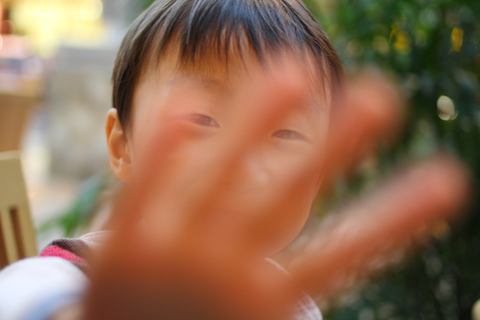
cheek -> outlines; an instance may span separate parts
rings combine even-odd
[[[301,231],[309,215],[316,192],[316,183],[311,183],[294,191],[287,197],[287,201],[283,200],[283,205],[279,216],[283,217],[286,221],[284,230],[280,230],[281,238],[282,248],[290,243]]]
[[[150,148],[149,147],[149,142],[148,138],[149,136],[148,131],[146,126],[142,127],[138,126],[133,132],[130,142],[129,147],[130,147],[132,170],[134,179],[139,176],[143,167],[142,162],[146,161],[145,157]]]
[[[139,172],[145,169],[145,163],[149,163],[151,165],[155,165],[155,158],[162,157],[164,156],[160,150],[165,147],[165,142],[167,142],[170,137],[165,134],[165,129],[166,117],[160,108],[155,108],[155,105],[145,103],[141,108],[137,108],[132,118],[132,133],[130,143],[132,165],[134,176],[138,177]],[[159,168],[150,168],[153,170]]]
[[[306,178],[299,182],[298,177],[294,173],[299,173],[301,168],[305,167],[305,158],[299,156],[283,157],[282,161],[276,161],[276,165],[272,164],[270,168],[276,172],[271,172],[271,177],[276,177],[271,182],[272,186],[277,186],[282,185],[288,191],[277,195],[276,202],[277,200],[275,218],[280,220],[272,225],[278,226],[278,230],[274,232],[276,235],[272,242],[268,253],[272,254],[282,249],[294,240],[296,236],[300,233],[310,213],[311,207],[317,191],[319,176],[319,172],[310,172]],[[295,176],[292,180],[292,175]]]

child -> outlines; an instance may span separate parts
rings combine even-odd
[[[339,59],[328,38],[299,0],[165,0],[156,2],[133,23],[120,48],[113,75],[113,108],[108,114],[106,126],[107,141],[112,169],[119,178],[133,186],[116,205],[114,232],[90,234],[82,238],[57,240],[44,250],[39,258],[22,261],[3,271],[0,277],[0,296],[0,317],[4,319],[322,319],[319,310],[302,289],[317,293],[330,286],[327,280],[333,269],[341,270],[348,255],[352,256],[355,242],[371,244],[371,236],[401,236],[440,210],[446,211],[457,203],[457,193],[438,202],[439,191],[427,184],[413,181],[384,193],[388,205],[397,208],[409,199],[400,191],[411,189],[432,192],[421,205],[415,201],[403,208],[412,215],[383,221],[380,207],[370,206],[369,214],[382,225],[379,229],[366,227],[362,236],[349,237],[342,234],[342,245],[312,258],[294,274],[295,282],[279,267],[265,259],[291,242],[303,226],[321,182],[328,183],[330,174],[348,166],[347,155],[355,156],[357,148],[388,129],[397,113],[383,110],[383,105],[398,105],[391,92],[371,81],[352,90],[357,103],[366,107],[342,115],[331,145],[326,143],[331,109],[342,87],[343,73]],[[434,175],[456,187],[462,184],[451,164],[444,161],[423,172],[423,179]],[[319,268],[317,277],[312,280],[314,266]],[[321,169],[319,159],[328,154]]]

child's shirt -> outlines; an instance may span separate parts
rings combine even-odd
[[[39,257],[22,260],[4,269],[0,274],[0,320],[47,320],[58,311],[74,303],[81,301],[83,294],[88,283],[88,275],[90,271],[89,258],[107,236],[109,232],[104,231],[88,234],[78,239],[62,239],[54,241],[41,252]],[[321,320],[322,316],[317,306],[306,293],[302,298],[298,300],[292,320]]]

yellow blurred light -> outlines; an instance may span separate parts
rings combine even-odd
[[[396,37],[396,41],[394,43],[394,47],[396,51],[403,54],[407,54],[410,53],[411,49],[411,45],[412,41],[410,35],[407,33],[403,31],[397,31],[395,37]]]
[[[442,95],[437,101],[437,110],[439,118],[445,121],[454,120],[456,119],[458,114],[457,113],[455,107],[455,105],[452,99],[446,96]]]
[[[378,35],[376,36],[375,36],[372,42],[372,46],[374,49],[376,51],[382,54],[388,54],[390,50],[390,45],[387,38],[383,36],[379,35]]]
[[[34,17],[46,19],[68,19],[97,20],[101,18],[103,13],[103,3],[99,0],[23,0],[23,9],[26,14]]]
[[[104,39],[106,28],[105,24],[102,18],[103,14],[103,1],[99,0],[16,0],[12,6],[12,19],[15,23],[18,29],[23,31],[32,41],[35,45],[38,54],[46,57],[50,57],[54,54],[60,43],[68,43],[71,45],[86,46],[95,45]]]
[[[56,19],[60,17],[61,13],[60,11],[62,4],[59,0],[24,0],[24,9],[27,15],[39,18],[50,19]]]
[[[461,49],[463,45],[463,41],[464,33],[463,29],[458,27],[455,27],[452,31],[451,37],[452,47],[452,51],[459,52],[460,52]]]
[[[35,16],[37,11],[38,2],[31,0],[25,0],[23,3],[23,9],[26,14],[27,15],[31,16]]]
[[[80,14],[82,18],[82,19],[89,20],[97,20],[102,17],[103,9],[103,5],[101,1],[99,0],[83,0],[80,9]]]
[[[393,41],[393,46],[395,50],[399,53],[403,54],[407,54],[411,52],[412,39],[410,35],[406,32],[400,29],[396,24],[392,24],[392,30],[389,37],[391,42]]]

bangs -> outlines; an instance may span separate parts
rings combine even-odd
[[[228,69],[232,62],[243,62],[253,54],[262,64],[266,61],[266,57],[274,56],[283,51],[311,56],[316,63],[318,69],[324,77],[326,57],[330,54],[325,51],[326,44],[319,41],[322,37],[327,37],[301,2],[294,1],[290,4],[284,1],[266,0],[223,0],[219,1],[205,0],[193,1],[166,1],[172,4],[171,9],[166,12],[164,21],[158,23],[162,26],[152,44],[155,62],[159,64],[166,53],[171,47],[177,47],[178,68],[192,68],[197,70],[212,64],[220,64]],[[306,22],[305,17],[313,23],[310,27]],[[302,20],[301,14],[305,15]]]

